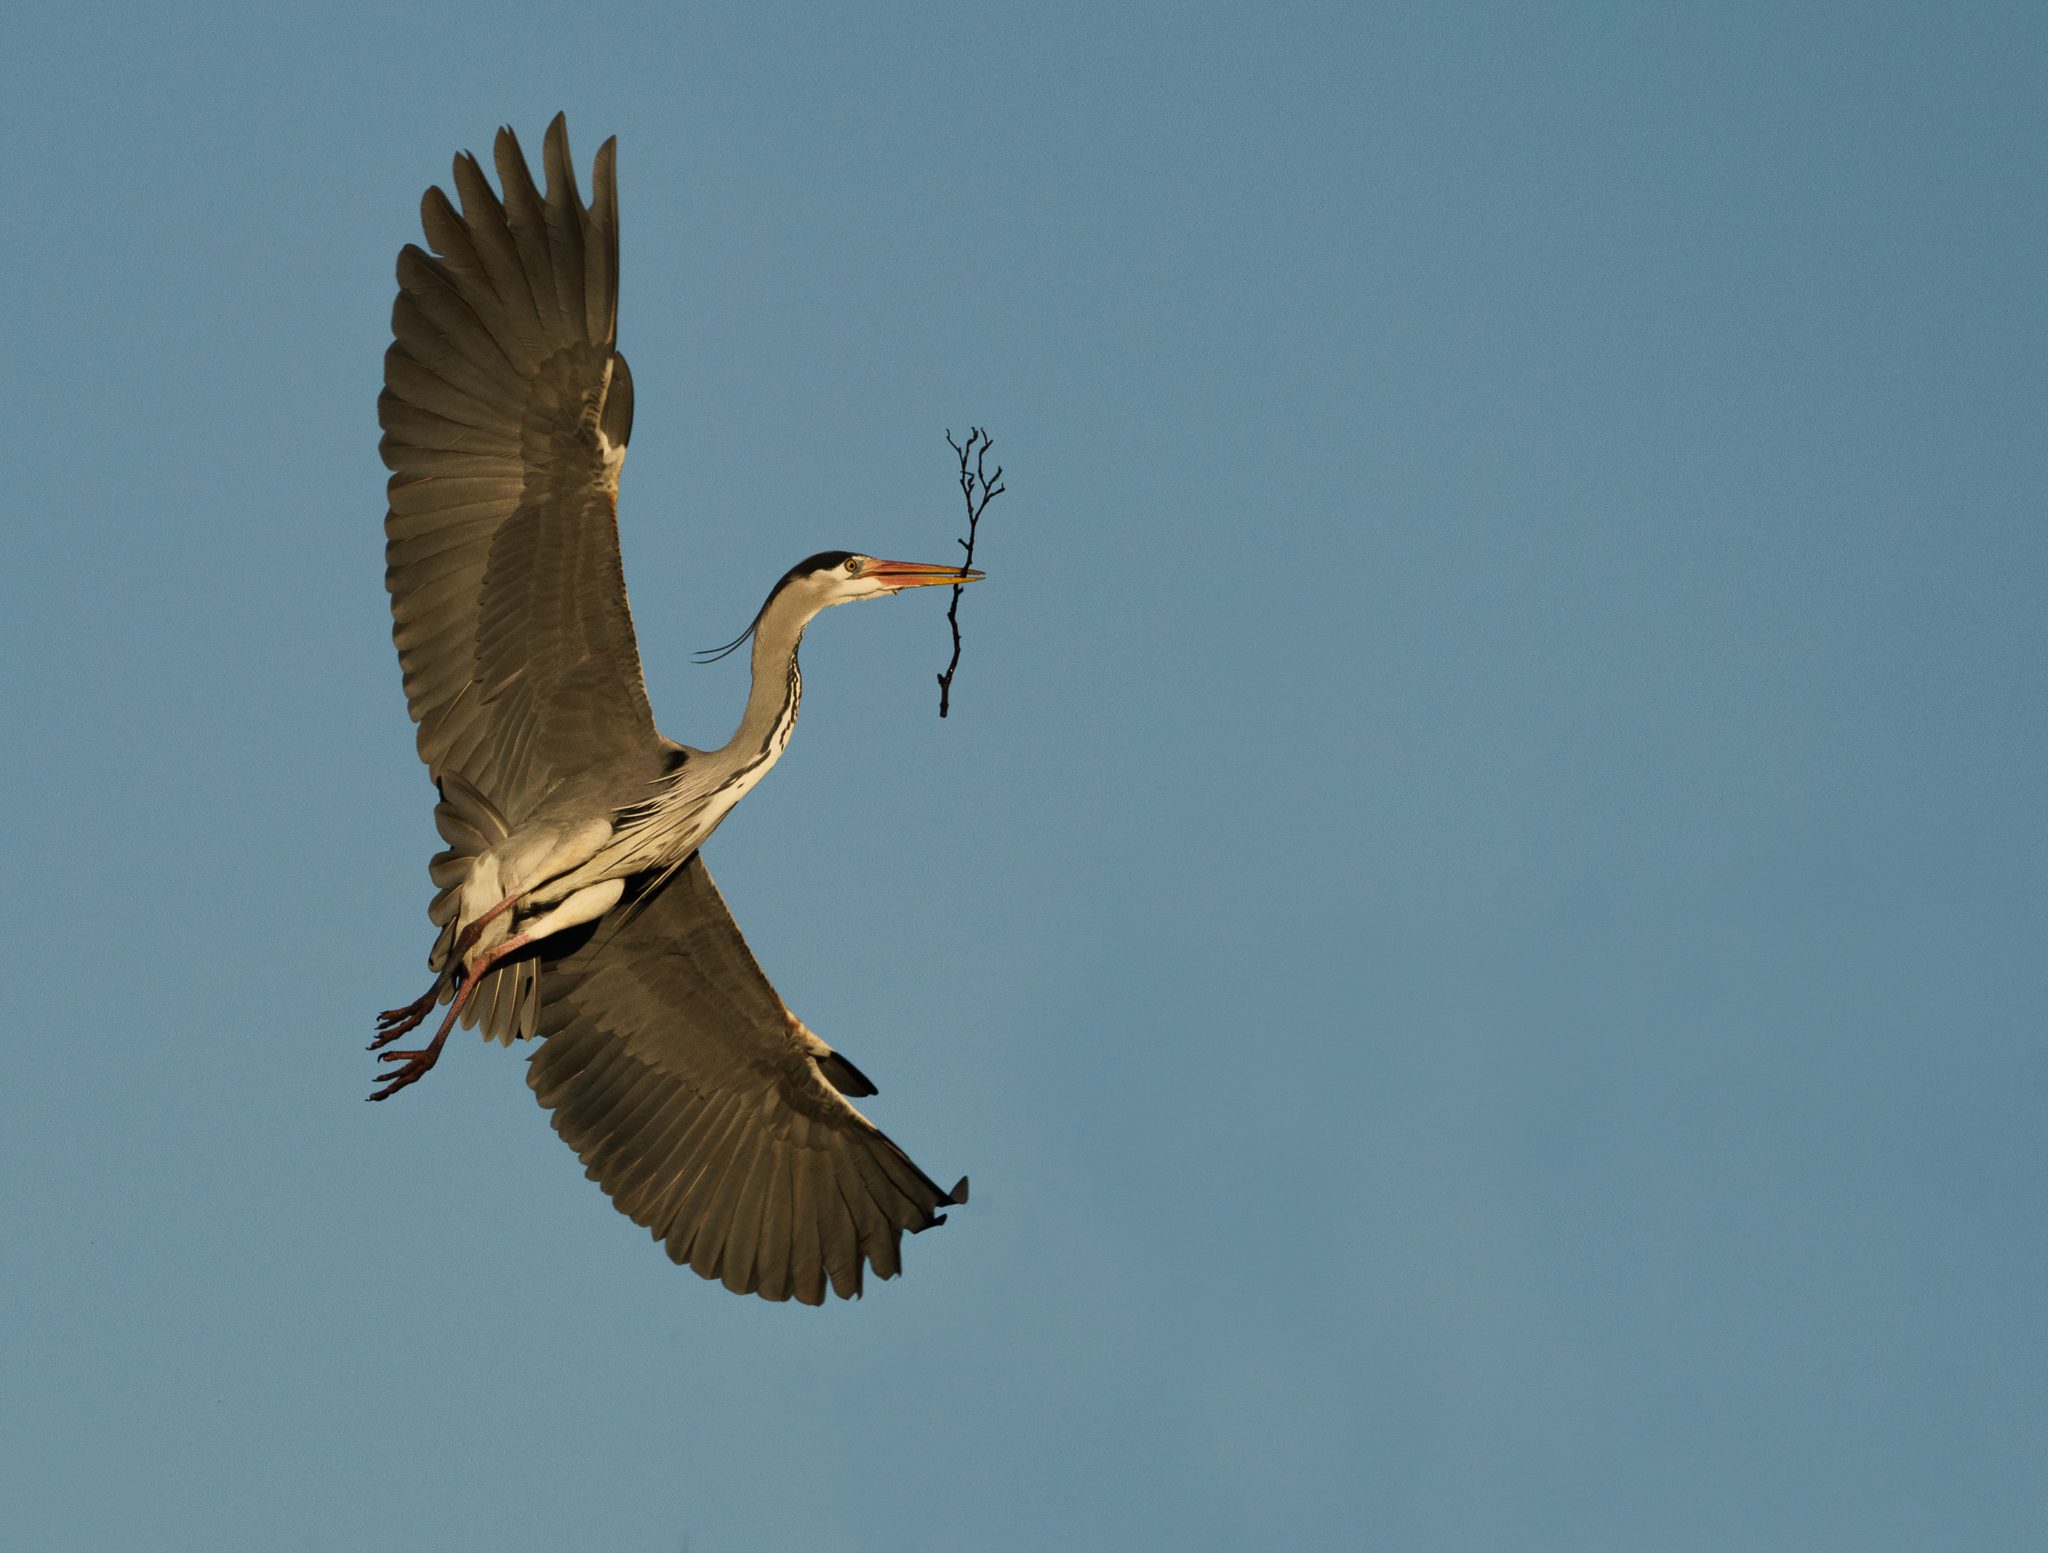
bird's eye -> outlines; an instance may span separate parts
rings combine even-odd
[[[861,569],[861,561],[859,557],[849,557],[844,564],[846,572],[850,575],[858,575]]]

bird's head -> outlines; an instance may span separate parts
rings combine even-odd
[[[981,578],[982,572],[957,567],[885,560],[862,554],[832,551],[810,556],[787,572],[770,595],[770,603],[786,589],[810,606],[810,614],[835,605],[892,594],[909,588],[958,584]]]
[[[728,645],[699,654],[703,661],[712,661],[733,651],[753,636],[772,612],[779,618],[787,617],[797,630],[826,608],[865,599],[885,596],[912,588],[963,584],[983,577],[981,571],[953,566],[885,560],[858,553],[830,551],[814,555],[794,565],[776,584],[748,630]]]

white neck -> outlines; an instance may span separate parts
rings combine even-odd
[[[763,614],[756,627],[750,656],[751,682],[748,700],[739,725],[729,742],[706,757],[724,778],[744,773],[756,780],[779,758],[791,737],[800,705],[802,685],[797,652],[812,611],[799,609],[786,596],[777,598]]]

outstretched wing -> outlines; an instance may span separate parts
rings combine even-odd
[[[626,600],[614,503],[632,413],[630,375],[615,348],[618,258],[614,141],[600,148],[593,170],[594,202],[586,209],[577,190],[561,115],[544,137],[545,195],[538,191],[511,129],[499,130],[494,151],[503,200],[468,153],[453,163],[460,212],[437,186],[424,195],[421,220],[433,254],[409,244],[400,255],[393,329],[379,409],[388,482],[387,585],[418,749],[436,780],[450,771],[484,793],[515,827],[554,779],[595,762],[652,749],[657,743]]]
[[[900,1236],[944,1221],[937,1209],[966,1199],[965,1179],[950,1193],[940,1188],[841,1095],[873,1093],[860,1074],[793,1019],[755,962],[699,856],[606,918],[579,948],[547,964],[538,1032],[547,1037],[529,1064],[528,1081],[562,1135],[620,1210],[664,1241],[671,1259],[738,1292],[822,1304],[827,1281],[841,1298],[861,1293],[864,1263],[885,1279],[900,1271]]]

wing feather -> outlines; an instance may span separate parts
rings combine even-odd
[[[403,246],[396,267],[402,296],[408,299],[452,351],[477,370],[497,393],[516,393],[538,364],[521,358],[524,353],[503,336],[506,327],[495,298],[484,285],[463,285],[458,271],[411,243]]]
[[[844,1298],[860,1293],[864,1266],[887,1278],[900,1271],[900,1238],[943,1221],[939,1210],[953,1200],[853,1106],[820,1069],[821,1044],[793,1019],[753,960],[699,856],[629,900],[574,946],[544,963],[538,1031],[546,1037],[529,1065],[529,1083],[559,1132],[621,1211],[662,1240],[672,1259],[739,1292],[820,1303],[827,1285]]]
[[[584,210],[568,151],[565,122],[559,115],[551,124],[544,137],[543,158],[547,188],[544,203],[545,226],[550,253],[550,271],[555,283],[558,311],[580,329],[587,329],[584,270],[585,254]]]
[[[727,1287],[736,1293],[757,1292],[759,1285],[756,1257],[761,1245],[766,1191],[777,1152],[773,1138],[754,1130],[749,1139],[750,1156],[744,1172],[735,1172],[735,1179],[722,1195],[721,1206],[728,1225],[726,1243],[719,1270]]]
[[[819,1190],[817,1151],[801,1145],[793,1151],[791,1175],[791,1213],[790,1272],[793,1294],[802,1304],[817,1305],[823,1302],[826,1273],[826,1252],[821,1227],[822,1196]]]
[[[489,797],[514,829],[560,778],[607,761],[649,756],[661,747],[645,696],[618,549],[615,502],[618,456],[630,417],[630,385],[616,352],[617,218],[615,148],[608,141],[593,167],[594,204],[584,206],[559,115],[544,139],[545,192],[538,188],[514,134],[501,129],[492,147],[502,198],[472,155],[454,159],[454,199],[433,188],[421,200],[421,229],[432,251],[410,244],[401,252],[380,418],[390,476],[386,561],[396,640],[421,754],[436,781],[455,776]],[[524,981],[504,990],[508,1011],[528,990]]]
[[[635,1148],[636,1139],[662,1137],[664,1125],[673,1125],[678,1117],[677,1097],[658,1081],[658,1077],[646,1069],[636,1069],[636,1088],[615,1107],[605,1150],[592,1156],[591,1167],[609,1173],[619,1181],[621,1192],[635,1192],[668,1164],[661,1151]]]
[[[681,1161],[689,1156],[684,1137],[696,1131],[709,1114],[684,1092],[656,1083],[651,1086],[658,1097],[657,1103],[631,1119],[632,1132],[616,1134],[604,1156],[593,1155],[592,1166],[613,1179],[617,1201],[652,1201],[674,1190]],[[651,1147],[641,1140],[653,1140]]]
[[[582,1069],[580,1091],[591,1112],[594,1124],[603,1128],[607,1137],[618,1136],[613,1112],[628,1089],[645,1074],[646,1069],[632,1061],[621,1046],[590,1041],[593,1057]]]
[[[722,1109],[722,1125],[712,1137],[704,1166],[674,1201],[675,1224],[670,1233],[670,1255],[689,1264],[704,1279],[720,1277],[720,1259],[730,1228],[730,1212],[720,1212],[731,1179],[749,1164],[755,1139],[750,1129],[742,1125],[741,1108],[736,1101]],[[681,1235],[684,1248],[679,1252],[675,1241]]]
[[[615,1205],[651,1228],[660,1224],[681,1224],[680,1208],[715,1165],[724,1159],[718,1148],[733,1123],[732,1106],[725,1103],[707,1105],[693,1092],[676,1085],[687,1111],[701,1112],[699,1119],[674,1123],[659,1137],[642,1140],[642,1146],[661,1159],[660,1170],[651,1174],[638,1197],[629,1196],[630,1182],[613,1194]],[[672,1244],[670,1255],[679,1261],[688,1261],[687,1244],[679,1256]],[[656,1228],[657,1237],[666,1233]]]
[[[380,397],[380,418],[390,433],[412,447],[424,450],[490,453],[502,458],[516,456],[519,446],[515,428],[509,426],[479,427],[448,416],[435,407],[407,403],[386,389]]]
[[[396,343],[385,354],[386,392],[380,396],[380,417],[387,403],[418,406],[449,420],[516,439],[520,420],[517,411],[462,392],[419,362]]]
[[[616,241],[617,225],[615,194],[615,143],[608,140],[598,151],[593,170],[593,200],[584,218],[585,263],[584,270],[585,287],[583,301],[586,330],[591,338],[608,337],[615,329],[619,255]]]
[[[790,1191],[790,1178],[796,1150],[772,1147],[765,1151],[769,1155],[767,1175],[761,1196],[759,1228],[755,1241],[753,1269],[757,1292],[766,1300],[780,1303],[789,1297],[794,1246],[794,1214]]]
[[[553,325],[560,315],[546,236],[546,223],[543,202],[518,141],[509,127],[501,127],[494,138],[493,155],[499,178],[504,225],[509,234],[538,316],[548,325]]]
[[[504,311],[507,329],[531,361],[538,362],[551,354],[536,297],[508,225],[505,208],[492,189],[476,157],[465,152],[454,159],[453,173],[461,208],[461,218],[480,268],[479,279],[488,286]]]
[[[844,1178],[846,1173],[839,1161],[828,1161],[829,1186],[837,1201],[836,1215],[838,1235],[834,1258],[828,1263],[835,1293],[842,1298],[858,1298],[863,1292],[863,1254],[860,1218]]]

